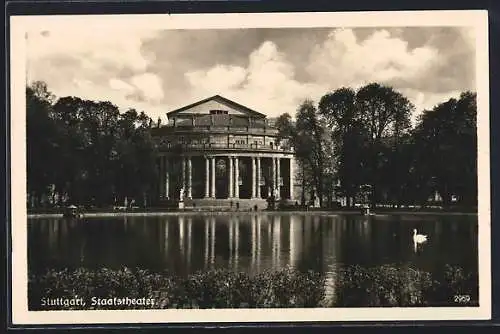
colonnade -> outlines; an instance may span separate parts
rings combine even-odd
[[[262,167],[262,159],[271,159],[271,178],[270,183],[272,195],[276,198],[280,198],[281,182],[281,163],[285,161],[289,167],[288,188],[290,189],[288,199],[292,199],[293,195],[293,177],[294,173],[292,161],[290,157],[283,157],[272,155],[268,156],[212,155],[214,156],[203,156],[205,168],[204,175],[204,198],[216,198],[216,160],[221,159],[225,159],[227,166],[228,198],[232,198],[236,199],[240,198],[240,165],[241,159],[250,159],[251,163],[251,178],[250,199],[256,199],[263,198],[261,191],[261,186],[263,178]],[[189,155],[185,156],[170,157],[168,156],[160,156],[159,166],[160,174],[160,198],[165,199],[170,199],[172,192],[170,186],[173,171],[172,167],[175,159],[181,159],[181,177],[182,187],[184,191],[182,196],[189,199],[193,198],[193,157],[200,157]]]

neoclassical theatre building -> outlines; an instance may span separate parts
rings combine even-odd
[[[294,176],[295,164],[293,150],[286,139],[279,140],[277,130],[263,114],[221,96],[217,95],[167,113],[168,123],[153,129],[152,134],[158,146],[158,166],[160,181],[158,192],[160,203],[170,205],[181,202],[187,207],[211,207],[232,206],[243,209],[261,209],[267,206],[267,199],[274,195],[274,199],[294,203]]]

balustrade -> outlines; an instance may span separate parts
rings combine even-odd
[[[261,144],[251,143],[245,144],[237,143],[181,143],[175,144],[171,143],[161,144],[160,142],[160,147],[168,149],[196,149],[200,150],[211,149],[239,149],[246,150],[244,149],[252,150],[280,152],[292,152],[291,148],[284,146],[272,146]]]

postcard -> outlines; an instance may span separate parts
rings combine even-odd
[[[10,17],[10,105],[12,317],[13,325],[180,323],[205,323],[466,320],[491,319],[488,21],[486,11],[385,12],[101,15],[42,15]]]

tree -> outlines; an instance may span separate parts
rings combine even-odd
[[[349,88],[340,88],[333,92],[325,95],[320,99],[319,106],[319,112],[325,120],[331,130],[333,146],[332,159],[335,160],[337,178],[340,180],[340,192],[347,197],[348,202],[348,206],[352,206],[352,201],[363,181],[363,153],[365,149],[365,131],[358,108],[356,106],[356,94],[354,90]]]
[[[27,187],[30,206],[40,205],[43,196],[47,195],[49,186],[55,183],[58,167],[56,153],[58,144],[57,139],[56,126],[53,119],[53,111],[52,107],[53,98],[53,94],[48,91],[47,85],[43,82],[35,82],[30,86],[26,88],[26,102],[27,160]]]
[[[303,171],[303,185],[306,186],[306,180],[310,180],[309,184],[311,185],[310,189],[312,196],[318,196],[320,206],[323,206],[323,197],[326,191],[333,191],[333,184],[325,183],[327,179],[328,173],[332,171],[327,164],[332,161],[328,157],[327,150],[331,147],[328,136],[326,134],[326,128],[324,123],[318,116],[316,108],[311,100],[305,100],[298,109],[296,119],[295,133],[292,140],[299,163]]]
[[[366,129],[369,146],[368,159],[369,157],[369,182],[372,187],[372,204],[374,205],[381,197],[383,188],[387,191],[387,182],[391,180],[397,183],[402,183],[407,171],[400,170],[397,163],[389,167],[387,165],[388,160],[395,161],[399,158],[398,145],[402,137],[409,133],[411,126],[410,118],[414,107],[408,99],[392,88],[374,83],[365,86],[358,90],[356,97],[356,105],[362,121]],[[382,178],[381,169],[389,168],[397,179],[391,178],[389,180]],[[392,150],[385,149],[388,145],[392,146]],[[390,151],[391,157],[387,156]],[[393,144],[389,144],[392,140]]]
[[[459,100],[451,99],[438,105],[431,110],[423,113],[415,130],[416,162],[417,174],[423,178],[423,183],[427,184],[427,193],[437,190],[441,195],[446,206],[450,204],[452,195],[457,195],[463,204],[472,205],[477,205],[477,151],[476,118],[477,110],[475,93],[467,92],[461,94]]]
[[[291,114],[285,113],[278,117],[275,123],[275,126],[278,130],[278,136],[276,142],[277,146],[278,145],[284,142],[285,145],[289,145],[291,143],[290,140],[294,135],[295,129],[292,119]]]
[[[108,101],[97,101],[84,100],[77,97],[63,97],[52,103],[55,99],[43,83],[37,83],[27,88],[28,148],[28,187],[33,198],[37,198],[36,202],[40,202],[41,197],[48,194],[51,187],[51,194],[59,194],[61,198],[67,198],[73,203],[78,204],[102,206],[112,203],[127,196],[146,199],[155,187],[157,176],[155,161],[156,157],[156,148],[151,136],[151,119],[144,113],[131,110],[121,114],[116,106]]]

